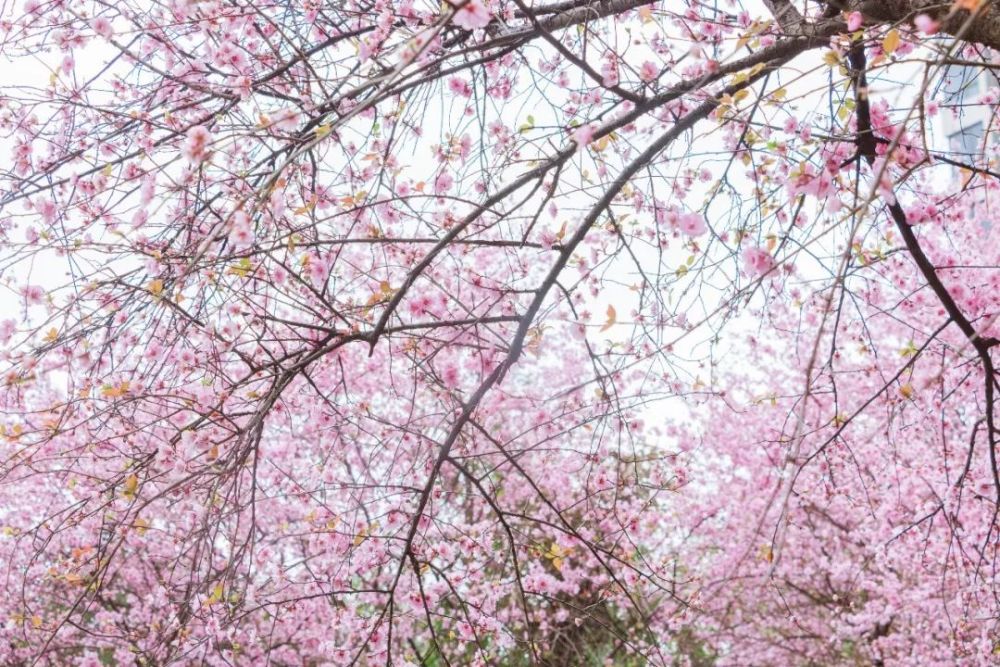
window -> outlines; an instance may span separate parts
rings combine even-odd
[[[949,150],[954,153],[965,155],[974,155],[980,152],[980,145],[983,134],[984,126],[982,121],[967,123],[961,117],[956,123],[958,130],[948,135]]]
[[[995,129],[992,118],[993,110],[990,105],[983,103],[983,96],[997,86],[997,78],[993,72],[976,66],[958,65],[951,65],[946,68],[939,90],[942,99],[941,126],[942,133],[947,139],[947,150],[955,155],[968,158],[981,155],[984,136],[989,127],[992,134]]]
[[[961,65],[949,65],[945,71],[943,83],[943,90],[946,103],[954,105],[974,104],[979,95],[986,90],[988,85],[987,78],[980,68]]]

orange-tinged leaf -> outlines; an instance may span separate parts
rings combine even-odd
[[[154,296],[158,297],[163,293],[164,284],[161,279],[153,279],[148,284],[148,289]]]
[[[102,396],[106,398],[117,398],[125,395],[129,389],[129,381],[124,381],[117,385],[104,385],[102,388]]]
[[[609,144],[611,140],[611,135],[605,135],[591,144],[591,148],[599,152],[605,150]]]
[[[616,315],[616,309],[610,304],[607,309],[607,318],[606,322],[602,327],[600,331],[605,332],[617,323]]]
[[[886,35],[882,42],[883,51],[887,54],[893,53],[898,47],[900,43],[900,35],[897,29],[893,28]]]

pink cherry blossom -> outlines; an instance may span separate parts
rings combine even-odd
[[[937,33],[939,29],[939,23],[927,14],[922,13],[914,17],[914,24],[918,30],[928,35],[933,35]]]
[[[774,258],[765,249],[757,247],[749,247],[744,250],[742,254],[744,270],[748,276],[753,278],[761,276],[769,272],[775,265]]]
[[[452,22],[456,25],[467,30],[473,30],[484,27],[493,19],[491,13],[482,0],[456,0],[462,3],[455,12]]]
[[[44,222],[50,225],[55,221],[58,214],[58,207],[56,203],[50,199],[45,199],[37,203],[36,207]]]
[[[853,11],[848,15],[847,24],[848,31],[854,32],[860,29],[863,24],[864,18],[861,12]]]
[[[707,228],[703,216],[697,213],[686,213],[681,215],[678,221],[678,225],[682,232],[692,237],[701,235],[707,232]]]
[[[231,229],[229,235],[229,240],[235,250],[239,250],[248,247],[253,243],[254,237],[250,222],[246,213],[242,211],[238,211],[234,215]]]
[[[596,130],[594,126],[589,124],[585,124],[578,127],[573,131],[571,137],[578,147],[581,148],[585,147],[590,144]]]
[[[27,285],[22,288],[21,292],[28,304],[31,305],[41,304],[45,297],[46,291],[41,286],[35,285]]]
[[[656,64],[650,61],[645,61],[640,68],[640,77],[643,81],[650,82],[654,81],[659,74],[659,69]]]
[[[0,344],[7,344],[17,329],[17,324],[15,320],[9,318],[0,321]]]
[[[91,27],[96,34],[106,39],[111,39],[113,35],[113,28],[111,22],[108,18],[101,16],[97,16],[91,22]]]
[[[447,193],[452,187],[454,183],[454,180],[450,173],[446,171],[441,171],[435,179],[434,184],[434,192],[439,195]]]
[[[182,153],[190,162],[199,162],[205,160],[208,155],[208,148],[212,140],[212,137],[208,129],[201,125],[197,125],[192,127],[187,131],[185,141],[182,148]]]

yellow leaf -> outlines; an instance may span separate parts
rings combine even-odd
[[[42,626],[42,618],[38,615],[34,615],[31,619],[33,627],[37,629]]]
[[[607,318],[606,322],[603,326],[600,331],[605,332],[616,324],[616,312],[615,308],[610,304],[607,309]]]
[[[215,604],[222,600],[224,592],[222,582],[216,584],[209,598],[205,600],[205,605],[208,606]]]
[[[887,34],[883,40],[882,45],[883,51],[887,54],[893,53],[899,45],[900,41],[900,35],[897,29],[893,28]]]
[[[737,103],[745,99],[749,96],[749,90],[745,88],[737,91],[733,94],[733,100]]]
[[[230,267],[229,272],[231,275],[235,275],[242,278],[245,278],[249,276],[253,268],[251,261],[249,257],[242,257],[236,264]]]
[[[329,135],[332,128],[330,124],[322,124],[315,128],[315,133],[317,138],[321,139]]]
[[[102,169],[102,174],[106,177],[110,177],[113,172],[113,164],[109,163]]]
[[[912,384],[908,383],[901,386],[899,391],[901,396],[906,399],[910,399],[914,393],[914,389]]]
[[[154,296],[159,297],[163,291],[164,285],[163,281],[160,279],[154,279],[149,282],[147,286],[148,289]]]
[[[54,327],[49,329],[45,336],[45,341],[50,342],[55,342],[58,337],[58,331]]]
[[[128,476],[124,482],[123,497],[128,498],[134,497],[137,490],[139,481],[137,475],[133,473]]]
[[[830,66],[837,66],[840,62],[840,55],[836,51],[830,50],[825,53],[823,59],[826,64]]]

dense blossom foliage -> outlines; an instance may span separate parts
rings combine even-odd
[[[721,2],[625,0],[167,0],[28,0],[0,15],[0,47],[10,84],[0,89],[0,347],[0,664],[13,665],[584,665],[995,664],[1000,648],[996,347],[1000,332],[1000,231],[994,221],[1000,184],[994,135],[1000,15],[992,0],[774,0]],[[967,151],[942,143],[941,134],[976,108],[987,118]]]

